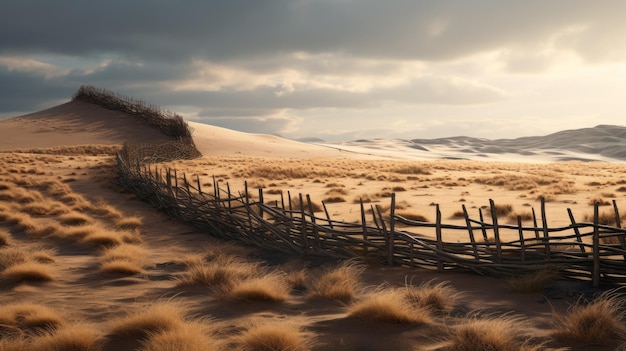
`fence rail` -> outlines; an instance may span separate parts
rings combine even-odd
[[[118,182],[160,210],[216,237],[235,240],[256,246],[301,255],[321,255],[339,258],[366,257],[377,259],[388,264],[431,269],[472,271],[483,275],[514,276],[548,268],[558,270],[561,278],[590,280],[593,284],[626,284],[626,229],[621,228],[617,203],[612,201],[617,226],[600,225],[599,221],[598,204],[594,205],[594,219],[592,223],[576,222],[570,210],[571,225],[562,227],[549,227],[545,212],[545,202],[541,202],[541,225],[533,212],[533,226],[523,226],[519,216],[515,225],[499,223],[494,201],[490,200],[489,220],[479,211],[479,219],[471,219],[463,205],[466,226],[442,223],[441,214],[437,204],[435,223],[414,221],[395,214],[395,195],[391,195],[390,215],[383,215],[379,206],[372,206],[366,211],[364,202],[360,203],[361,223],[338,221],[331,218],[323,202],[323,215],[314,212],[310,196],[300,194],[293,196],[289,191],[280,195],[280,201],[264,203],[262,189],[258,189],[258,201],[253,199],[245,182],[243,193],[232,193],[228,183],[222,185],[214,178],[209,193],[202,188],[199,175],[192,181],[184,174],[172,169],[162,169],[143,163],[127,151],[118,154]],[[467,241],[447,242],[442,238],[453,233],[466,235]],[[419,233],[434,230],[434,235],[424,235]]]

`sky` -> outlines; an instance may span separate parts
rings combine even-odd
[[[373,138],[404,139],[467,136],[494,139],[544,135],[566,129],[588,128],[601,124],[622,125],[626,112],[626,26],[626,0],[532,0],[514,1],[492,0],[225,0],[132,0],[85,1],[81,0],[9,0],[0,5],[0,117],[19,116],[67,102],[81,85],[93,85],[167,108],[195,121],[246,132],[280,135],[291,139],[316,138],[331,142]]]

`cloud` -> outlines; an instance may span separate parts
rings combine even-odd
[[[60,0],[53,3],[27,0],[4,3],[0,16],[0,114],[5,115],[14,111],[29,111],[69,98],[80,85],[91,84],[155,103],[203,121],[253,132],[288,133],[295,136],[346,135],[374,132],[391,135],[435,131],[423,119],[452,123],[465,115],[480,121],[487,117],[505,122],[491,124],[500,128],[524,123],[510,119],[523,114],[513,112],[531,110],[533,116],[561,118],[580,109],[581,93],[572,89],[577,86],[593,86],[595,92],[620,90],[623,86],[605,83],[612,76],[619,82],[622,63],[626,61],[626,25],[621,18],[626,9],[626,1],[610,0],[600,3],[583,0],[526,1],[504,2],[496,0],[463,1],[359,0],[193,1],[138,0],[130,2],[118,0],[87,3],[74,0]],[[613,94],[589,95],[594,102],[584,113],[597,106],[612,106],[616,115],[623,106],[609,100]],[[604,72],[592,67],[613,67]],[[553,84],[560,79],[568,84]],[[557,115],[553,105],[560,104]]]
[[[3,52],[46,52],[70,55],[96,55],[109,52],[123,53],[128,59],[188,61],[191,57],[223,62],[254,57],[265,57],[294,52],[320,53],[341,52],[360,57],[418,60],[447,60],[504,47],[510,44],[539,42],[572,25],[584,25],[586,29],[574,36],[566,48],[590,60],[624,59],[626,43],[621,42],[624,26],[620,16],[626,9],[626,3],[618,0],[608,0],[600,4],[583,0],[528,1],[503,3],[497,0],[463,1],[421,1],[395,0],[382,2],[375,0],[287,0],[266,2],[250,1],[186,1],[182,3],[140,0],[130,2],[117,0],[95,3],[83,3],[72,0],[61,0],[51,4],[27,0],[5,4],[0,18],[0,40]]]

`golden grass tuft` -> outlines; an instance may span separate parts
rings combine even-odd
[[[306,290],[308,286],[307,281],[308,283],[308,274],[306,270],[302,269],[303,270],[293,271],[288,273],[286,278],[288,283],[293,289],[297,290],[302,291]]]
[[[526,334],[527,327],[519,318],[507,316],[483,319],[471,318],[464,321],[459,325],[453,328],[449,337],[449,348],[446,350],[463,351],[483,351],[487,350],[510,351],[533,351],[542,349],[542,345],[531,345],[530,342],[532,338]]]
[[[262,276],[241,281],[235,284],[232,289],[225,298],[237,301],[255,301],[278,302],[283,302],[289,298],[289,293],[291,288],[284,273],[278,272],[273,272]]]
[[[626,326],[624,323],[624,314],[625,296],[617,294],[615,290],[609,290],[588,303],[579,302],[571,308],[565,316],[556,316],[557,326],[553,332],[553,336],[560,338],[567,338],[580,342],[604,344],[609,344],[613,343],[617,340],[623,340],[626,336]]]
[[[57,219],[61,224],[69,226],[80,226],[91,223],[93,221],[92,218],[79,212],[75,211],[70,212],[57,217]]]
[[[24,263],[29,259],[29,253],[25,250],[21,248],[13,247],[2,247],[0,250],[0,271],[1,271],[14,265]]]
[[[143,343],[139,351],[213,351],[224,350],[223,345],[211,338],[211,331],[206,323],[186,323],[174,329],[171,329],[160,332],[150,333],[148,337]]]
[[[187,312],[186,308],[177,303],[165,301],[158,301],[138,311],[119,318],[115,318],[109,321],[109,331],[107,337],[114,338],[125,336],[147,336],[153,333],[160,333],[165,331],[178,329],[183,325],[186,318]]]
[[[281,322],[264,320],[263,322],[254,322],[243,331],[238,337],[238,343],[243,351],[307,351],[311,349],[311,341],[307,334],[305,334],[300,326],[293,322],[289,322],[285,321]]]
[[[0,325],[11,327],[27,333],[35,333],[41,331],[50,331],[59,327],[65,323],[64,318],[57,312],[43,305],[32,303],[17,303],[15,304],[8,304],[0,307]]]
[[[345,302],[349,301],[355,298],[360,287],[360,276],[365,268],[353,261],[345,261],[337,266],[325,271],[313,282],[311,291],[308,297],[315,299],[326,299],[337,300]]]
[[[144,225],[142,219],[138,217],[133,216],[131,217],[123,217],[117,220],[115,224],[116,229],[128,230],[132,230],[140,228]]]
[[[408,210],[397,210],[399,211],[395,211],[395,214],[409,220],[423,222],[429,222],[428,218],[418,213],[413,212]]]
[[[443,282],[435,283],[431,280],[423,283],[417,286],[408,283],[402,290],[405,298],[409,303],[410,305],[436,312],[450,311],[455,307],[460,294],[455,288],[450,285],[450,282]]]
[[[12,265],[1,272],[0,273],[0,277],[4,280],[12,283],[33,282],[44,282],[54,280],[54,275],[52,269],[47,265],[42,263],[29,261]]]
[[[407,306],[405,295],[401,290],[389,288],[377,290],[362,300],[355,303],[348,307],[348,316],[361,319],[368,322],[383,323],[416,324],[425,324],[433,322],[429,310],[413,305]]]
[[[547,285],[552,282],[559,279],[559,271],[558,267],[550,266],[546,266],[533,272],[505,279],[503,282],[506,287],[516,292],[523,293],[537,293],[542,292]]]
[[[11,234],[7,231],[3,229],[0,229],[0,247],[5,246],[11,245],[12,243],[12,238]]]
[[[32,351],[101,351],[104,340],[98,331],[98,327],[83,323],[76,323],[69,325],[65,325],[51,334],[36,338],[34,338],[30,346]]]
[[[251,263],[235,259],[234,257],[220,256],[213,261],[202,265],[193,265],[189,266],[187,274],[178,280],[178,286],[205,286],[209,287],[215,292],[221,294],[225,294],[232,290],[232,288],[245,279],[253,277],[258,273],[259,269],[258,264]]]

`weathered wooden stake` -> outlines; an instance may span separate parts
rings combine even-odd
[[[468,232],[474,255],[476,261],[479,261],[479,257],[478,253],[475,239],[472,226],[469,217],[467,210],[464,204],[462,204],[462,208],[467,228],[468,228]]]
[[[547,259],[549,262],[551,259],[551,252],[549,236],[547,220],[546,215],[545,204],[545,200],[542,196],[541,201],[541,209],[542,223],[543,235],[546,253]]]
[[[443,244],[441,226],[441,214],[439,206],[439,204],[436,204],[436,231],[437,249],[440,253],[443,249]],[[443,266],[443,261],[439,258],[437,262],[437,270],[439,271],[443,271],[444,265]]]
[[[368,238],[368,233],[366,221],[366,216],[364,208],[364,206],[362,198],[360,198],[360,204],[361,216],[363,235],[363,239],[364,251],[367,252],[369,248],[369,246],[365,244],[367,242]]]
[[[496,261],[499,263],[503,262],[502,261],[502,254],[500,237],[498,221],[497,216],[497,210],[494,201],[491,199],[489,199],[490,205],[490,210],[492,218],[494,234],[494,239],[496,246]]]
[[[522,224],[522,220],[521,216],[517,216],[518,224],[519,237],[520,241],[521,251],[521,261],[524,262],[525,260],[525,242],[524,237]]]
[[[592,283],[594,287],[599,287],[600,283],[600,267],[599,246],[600,242],[599,241],[599,204],[596,200],[594,203],[594,220],[593,225],[594,229],[593,236],[593,262]]]
[[[575,220],[572,212],[570,208],[567,209],[567,210],[571,223],[573,229],[576,236],[577,243],[578,241],[579,243],[579,247],[581,251],[581,253],[585,254],[585,256],[589,256],[586,254],[585,246],[583,244],[583,242],[579,229]]]

